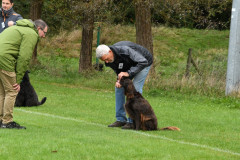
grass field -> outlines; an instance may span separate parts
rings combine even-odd
[[[90,70],[83,73],[78,73],[78,67],[81,37],[81,30],[77,29],[72,32],[63,32],[58,35],[41,40],[39,46],[38,59],[40,63],[31,67],[30,79],[40,99],[46,96],[47,100],[44,106],[15,108],[14,113],[14,120],[22,125],[26,126],[28,130],[8,130],[0,129],[0,159],[9,160],[72,160],[81,159],[126,160],[130,159],[143,160],[193,160],[197,159],[221,160],[240,159],[240,100],[236,97],[225,97],[224,93],[226,76],[228,43],[229,31],[195,30],[180,28],[171,28],[156,26],[153,30],[154,51],[156,78],[150,78],[144,86],[144,96],[151,104],[158,118],[158,127],[175,126],[179,127],[182,131],[154,131],[148,132],[128,130],[123,130],[119,128],[108,128],[107,125],[115,121],[115,105],[114,84],[116,76],[111,69],[105,67],[103,72],[98,72],[94,70]],[[135,41],[135,26],[102,26],[101,42],[109,45],[122,40]],[[194,68],[190,69],[191,75],[189,79],[184,79],[188,48],[193,48],[193,57],[203,75],[199,76]],[[96,46],[96,30],[94,36],[94,46]],[[93,55],[96,51],[93,46]],[[93,63],[96,57],[93,56]]]
[[[182,95],[178,93],[160,92],[150,92],[144,94],[154,109],[158,118],[159,127],[163,127],[171,125],[181,127],[181,132],[175,131],[154,131],[148,132],[128,130],[123,130],[119,128],[108,128],[107,125],[115,121],[114,114],[114,95],[113,91],[84,88],[78,85],[72,85],[60,83],[51,83],[38,80],[31,75],[30,77],[40,99],[47,95],[47,101],[43,106],[35,107],[15,108],[14,115],[14,120],[27,127],[27,130],[12,130],[0,129],[0,155],[1,159],[10,160],[36,160],[49,159],[53,160],[66,159],[72,160],[81,159],[141,159],[145,160],[174,159],[178,160],[195,159],[214,159],[219,160],[240,159],[240,128],[239,124],[240,118],[240,111],[230,102],[223,98],[211,98],[202,96],[190,95]]]

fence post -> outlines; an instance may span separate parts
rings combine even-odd
[[[191,57],[192,52],[192,48],[189,48],[188,57],[187,61],[186,70],[185,77],[189,77],[189,72],[191,63],[192,55]]]
[[[202,75],[197,65],[193,59],[192,56],[192,48],[189,48],[188,57],[187,61],[186,70],[185,77],[188,78],[189,78],[190,67],[191,63],[192,63],[199,75],[202,76]]]

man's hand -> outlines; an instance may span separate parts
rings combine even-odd
[[[118,80],[115,85],[116,88],[121,88],[121,85],[119,80]]]
[[[20,90],[20,85],[16,83],[16,84],[13,85],[15,91],[16,90],[18,93]]]
[[[128,77],[129,77],[129,74],[126,72],[120,72],[118,75],[118,80],[122,80],[121,79],[123,76]]]
[[[13,21],[9,21],[8,24],[9,27],[14,25],[14,22]]]

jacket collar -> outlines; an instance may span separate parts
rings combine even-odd
[[[40,36],[38,35],[38,31],[36,26],[34,22],[30,19],[29,20],[32,24],[33,22],[35,32],[37,33],[38,37],[38,41],[40,41]]]
[[[2,8],[1,7],[2,12],[2,16],[8,17],[14,12],[13,8],[12,8],[8,10],[7,11]]]

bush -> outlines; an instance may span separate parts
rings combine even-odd
[[[194,28],[201,29],[228,29],[230,26],[231,9],[232,5],[232,0],[186,0],[154,0],[153,19],[154,23],[166,24],[167,26],[182,27]]]

